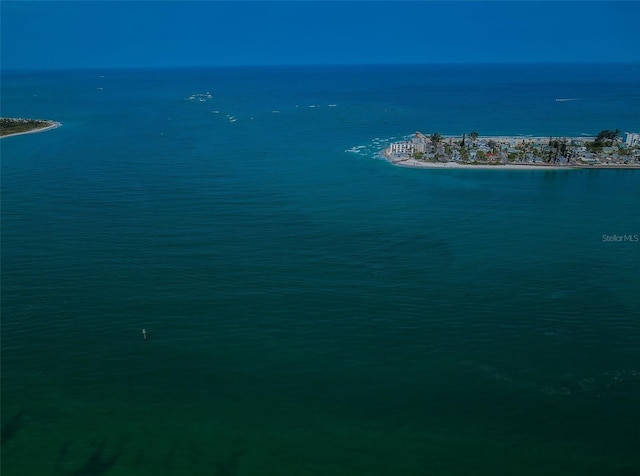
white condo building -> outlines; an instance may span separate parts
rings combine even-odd
[[[401,142],[397,142],[390,144],[390,153],[393,155],[407,155],[411,154],[415,151],[415,147],[413,143],[409,141],[403,141]]]
[[[634,133],[626,132],[625,135],[626,135],[624,144],[629,147],[640,146],[640,133]]]

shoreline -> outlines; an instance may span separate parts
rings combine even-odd
[[[407,159],[394,161],[384,157],[390,164],[401,167],[410,168],[454,169],[511,170],[564,170],[587,169],[640,169],[640,165],[609,164],[593,165],[559,165],[537,164],[498,164],[494,165],[484,164],[463,164],[455,162],[441,162],[439,163],[419,161],[415,159]]]
[[[387,159],[392,165],[408,168],[422,168],[445,169],[493,169],[528,170],[534,169],[541,170],[567,170],[575,167],[564,166],[517,164],[510,165],[502,164],[491,165],[485,164],[480,164],[476,165],[472,164],[462,164],[455,162],[439,162],[439,163],[419,161],[415,159],[410,159],[394,161]]]
[[[22,135],[29,134],[44,132],[58,128],[62,127],[62,123],[57,121],[49,121],[49,124],[43,127],[27,131],[21,132],[12,133],[0,136],[0,139]]]

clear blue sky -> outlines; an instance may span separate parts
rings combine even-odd
[[[280,64],[411,63],[526,62],[640,62],[640,1],[539,2],[429,1],[400,2],[396,1],[292,1],[286,2],[256,1],[195,2],[115,1],[1,1],[1,69],[35,69]]]

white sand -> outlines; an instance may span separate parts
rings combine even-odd
[[[394,165],[402,167],[415,168],[455,169],[475,169],[508,170],[560,170],[583,169],[587,168],[594,169],[640,169],[640,165],[624,164],[618,164],[572,165],[566,166],[543,164],[499,164],[495,165],[479,164],[462,164],[454,162],[439,163],[419,161],[415,159],[397,160],[386,159]]]
[[[0,137],[0,138],[4,138],[27,134],[38,133],[48,131],[62,126],[62,123],[55,121],[51,121],[51,124],[47,126],[41,128],[28,131],[4,135]]]
[[[577,167],[567,167],[550,165],[526,164],[502,164],[492,165],[480,164],[476,165],[472,164],[462,164],[454,162],[437,163],[420,161],[415,159],[408,159],[397,161],[390,160],[391,163],[398,166],[416,168],[431,168],[464,169],[486,169],[531,170],[556,170],[576,168]]]

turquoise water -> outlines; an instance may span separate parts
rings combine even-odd
[[[604,242],[603,235],[640,235],[640,174],[634,170],[511,171],[402,169],[376,157],[387,142],[419,130],[455,134],[472,130],[485,134],[581,135],[609,128],[640,130],[638,70],[623,66],[608,69],[580,67],[473,67],[391,67],[153,71],[93,71],[4,74],[2,88],[2,115],[52,118],[65,124],[52,132],[2,139],[2,475],[426,475],[631,475],[640,471],[640,312],[640,242]]]

